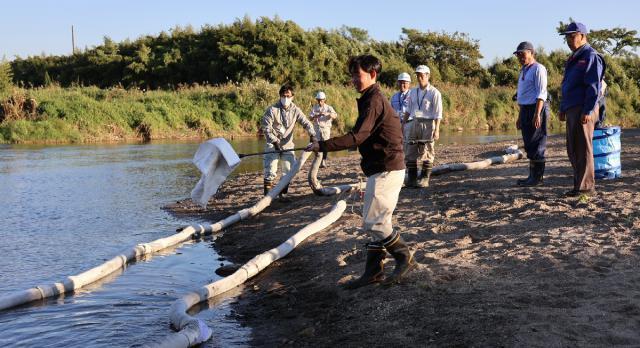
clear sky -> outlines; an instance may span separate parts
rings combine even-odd
[[[100,44],[105,35],[117,41],[170,30],[177,25],[184,26],[190,24],[197,29],[206,24],[227,24],[248,14],[252,19],[262,16],[278,17],[294,21],[306,29],[320,27],[327,29],[338,28],[344,25],[366,29],[373,39],[390,41],[399,39],[403,27],[427,31],[464,32],[479,41],[484,65],[510,55],[520,41],[529,41],[548,50],[566,47],[562,38],[557,35],[555,29],[559,21],[566,21],[571,17],[586,24],[589,29],[601,29],[619,26],[636,30],[640,29],[640,1],[602,0],[473,1],[467,0],[377,1],[317,0],[207,1],[183,0],[179,1],[121,0],[100,1],[82,0],[25,0],[3,2],[0,26],[0,56],[10,60],[17,56],[24,57],[41,54],[69,54],[71,50],[71,24],[76,28],[76,47],[85,48]]]

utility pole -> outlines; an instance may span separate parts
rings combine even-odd
[[[74,27],[72,24],[71,29],[72,46],[72,54],[75,54],[75,38],[74,31]]]

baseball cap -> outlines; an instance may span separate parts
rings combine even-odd
[[[411,78],[409,74],[405,72],[401,73],[400,73],[397,78],[397,81],[404,81],[411,82]]]
[[[513,52],[513,54],[527,50],[532,51],[530,52],[535,52],[534,48],[532,43],[530,42],[524,41],[526,42],[520,42],[522,43],[518,44],[516,51]]]
[[[430,68],[425,65],[419,65],[418,67],[417,65],[415,72],[417,73],[421,73],[430,74]]]
[[[587,30],[586,26],[582,23],[576,22],[572,22],[566,27],[564,32],[560,33],[560,35],[565,35],[578,32],[578,33],[587,34]]]

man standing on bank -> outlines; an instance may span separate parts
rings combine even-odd
[[[357,146],[362,157],[360,166],[367,177],[363,210],[363,229],[370,234],[374,241],[366,244],[367,256],[364,274],[359,278],[345,284],[345,288],[352,289],[374,283],[382,282],[386,284],[397,283],[415,264],[412,254],[397,230],[393,230],[392,215],[397,203],[405,172],[404,157],[402,147],[402,132],[400,122],[389,102],[383,94],[376,80],[382,69],[380,60],[372,55],[360,55],[349,59],[348,67],[353,85],[362,96],[357,100],[358,117],[353,128],[348,134],[311,144],[306,149],[310,151],[339,151]],[[387,251],[394,257],[396,265],[392,275],[384,280],[383,262]]]
[[[292,85],[284,84],[279,91],[280,100],[267,108],[261,120],[261,129],[266,139],[265,152],[281,151],[294,149],[295,145],[293,139],[295,126],[296,122],[303,126],[313,141],[316,136],[313,125],[306,117],[299,107],[293,103],[294,93],[294,89]],[[283,176],[291,169],[295,159],[293,150],[284,152],[269,153],[264,155],[264,196],[273,188],[277,174],[279,161],[281,163]],[[288,189],[288,184],[280,194],[280,198],[284,201],[289,200],[286,196]]]
[[[521,129],[525,149],[529,162],[529,176],[525,179],[518,179],[517,184],[521,186],[534,186],[542,184],[545,167],[545,155],[547,135],[547,124],[549,113],[549,109],[547,101],[547,69],[535,60],[535,53],[533,45],[529,42],[521,42],[514,53],[522,67],[519,75],[517,89],[517,100],[520,110],[516,125],[517,129]]]
[[[397,82],[398,92],[391,97],[390,102],[394,110],[395,110],[401,121],[403,121],[403,117],[405,112],[407,111],[409,98],[408,98],[411,85],[411,76],[405,72],[401,72],[397,78]]]
[[[320,90],[316,95],[315,98],[317,102],[312,108],[310,115],[311,121],[313,122],[318,140],[325,140],[329,139],[333,120],[337,118],[337,114],[331,105],[326,104],[326,94]],[[327,165],[327,152],[323,152],[323,156],[320,168],[325,168]]]
[[[435,157],[435,141],[439,139],[439,128],[442,117],[442,100],[441,93],[429,83],[430,69],[425,65],[419,65],[415,70],[419,86],[409,91],[409,106],[404,115],[404,133],[406,163],[408,174],[407,188],[428,187]],[[421,177],[417,178],[417,166],[421,162],[422,166]]]
[[[592,140],[595,123],[598,119],[598,96],[604,71],[602,58],[587,42],[587,30],[585,25],[581,23],[571,22],[561,34],[565,36],[566,42],[572,53],[565,64],[565,70],[561,88],[562,94],[559,117],[561,121],[566,121],[566,141],[567,151],[573,170],[573,189],[567,192],[568,196],[586,195],[591,196],[595,194],[595,180],[593,150]]]

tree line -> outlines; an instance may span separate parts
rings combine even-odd
[[[305,30],[293,21],[264,17],[253,20],[246,16],[231,23],[214,26],[207,25],[198,30],[189,27],[177,27],[167,32],[117,43],[105,36],[103,44],[66,56],[35,56],[19,58],[0,66],[0,86],[6,86],[8,80],[21,87],[36,87],[54,84],[62,86],[96,86],[101,88],[118,87],[144,89],[175,89],[183,86],[237,83],[259,79],[277,84],[293,82],[300,87],[322,84],[343,85],[349,83],[344,64],[350,55],[372,52],[383,60],[383,70],[379,81],[390,86],[394,85],[397,74],[420,64],[430,65],[433,84],[444,83],[478,87],[483,89],[498,86],[515,87],[520,66],[514,57],[498,60],[486,68],[478,62],[482,58],[479,42],[464,33],[435,32],[404,28],[400,40],[392,42],[373,40],[364,29],[346,26],[333,30],[317,29]],[[590,43],[605,55],[608,68],[606,78],[619,110],[640,114],[640,60],[635,51],[640,44],[636,31],[623,28],[592,30],[589,36]],[[535,58],[547,67],[549,74],[549,89],[556,103],[564,65],[569,52],[565,49],[549,52],[539,49]],[[560,21],[557,31],[567,24]]]
[[[117,43],[106,36],[102,44],[68,56],[35,56],[14,59],[11,63],[14,82],[20,86],[33,87],[55,83],[65,86],[77,85],[96,86],[103,88],[117,86],[153,89],[170,88],[185,84],[215,84],[244,81],[259,78],[275,83],[294,82],[303,87],[314,83],[343,84],[347,82],[344,65],[350,55],[365,53],[377,54],[383,61],[382,83],[393,84],[398,73],[420,64],[428,64],[432,69],[433,80],[461,84],[476,84],[482,88],[497,85],[516,85],[518,71],[517,60],[512,57],[496,62],[485,69],[479,63],[481,56],[479,42],[464,33],[427,32],[404,28],[402,37],[396,42],[375,41],[365,30],[346,26],[336,30],[315,29],[305,30],[292,21],[275,18],[261,17],[254,21],[246,16],[227,25],[203,26],[198,32],[189,26],[176,28],[153,36],[146,36]],[[634,51],[640,44],[637,32],[621,28],[595,30],[588,35],[594,47],[614,60],[613,64],[625,70],[626,76],[639,82],[638,59]],[[552,70],[561,73],[567,52],[559,51],[550,53],[540,52],[537,58],[547,63]],[[611,71],[614,82],[621,78],[619,68]],[[561,22],[558,31],[565,24]]]

